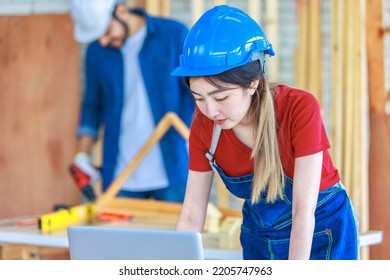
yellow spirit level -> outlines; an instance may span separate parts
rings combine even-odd
[[[39,228],[42,233],[46,233],[66,229],[68,226],[73,225],[87,224],[91,223],[95,215],[95,209],[93,204],[86,204],[72,207],[68,209],[61,209],[57,211],[47,214],[40,216],[38,222]]]

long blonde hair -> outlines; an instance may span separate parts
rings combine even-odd
[[[251,104],[247,114],[248,118],[254,121],[255,126],[255,141],[251,156],[254,161],[254,167],[251,199],[253,204],[258,203],[265,194],[265,202],[272,203],[278,199],[283,197],[284,183],[284,173],[279,152],[277,134],[277,128],[273,96],[269,85],[262,71],[262,67],[260,61],[255,61],[239,67],[234,68],[217,75],[204,77],[208,82],[217,86],[222,86],[220,82],[231,84],[235,84],[247,90],[253,81],[259,80],[259,84],[256,90],[255,94],[253,94]]]
[[[261,75],[258,87],[252,101],[251,106],[248,112],[248,116],[255,121],[255,138],[254,145],[251,156],[254,160],[253,189],[252,190],[252,204],[258,203],[262,194],[266,192],[266,202],[275,202],[278,198],[282,198],[284,186],[284,173],[279,152],[277,136],[277,128],[273,96],[264,75]]]

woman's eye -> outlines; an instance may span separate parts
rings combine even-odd
[[[203,97],[199,96],[200,95],[195,95],[193,94],[192,96],[195,102],[197,102],[203,100]]]
[[[216,101],[220,102],[226,100],[228,96],[224,96],[226,97],[219,98],[215,98]]]

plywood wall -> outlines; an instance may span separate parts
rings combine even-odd
[[[370,116],[370,134],[371,136],[369,169],[370,177],[370,191],[369,195],[370,215],[370,228],[374,230],[379,230],[383,232],[383,241],[381,244],[370,247],[370,259],[375,260],[390,260],[390,205],[389,201],[390,195],[390,174],[389,170],[390,162],[390,151],[389,147],[390,143],[390,116],[383,113],[373,112]]]
[[[55,204],[74,204],[79,202],[79,194],[67,170],[75,151],[76,141],[74,136],[78,115],[80,83],[78,45],[73,39],[72,23],[68,15],[37,15],[33,16],[0,16],[0,207],[0,218],[5,218],[46,213],[50,212]]]
[[[386,72],[385,57],[385,47],[383,30],[384,26],[383,17],[384,17],[383,0],[367,0],[367,18],[366,22],[367,28],[368,82],[370,117],[370,148],[369,171],[369,186],[370,228],[374,230],[379,230],[383,232],[383,242],[370,248],[370,259],[376,260],[380,259],[390,260],[390,205],[389,201],[390,193],[390,175],[389,171],[390,161],[390,117],[385,110],[387,96],[385,76]]]

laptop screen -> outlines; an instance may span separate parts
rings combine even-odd
[[[200,260],[204,259],[204,253],[201,234],[199,232],[167,230],[141,229],[88,226],[70,226],[67,231],[70,255],[71,260]]]

